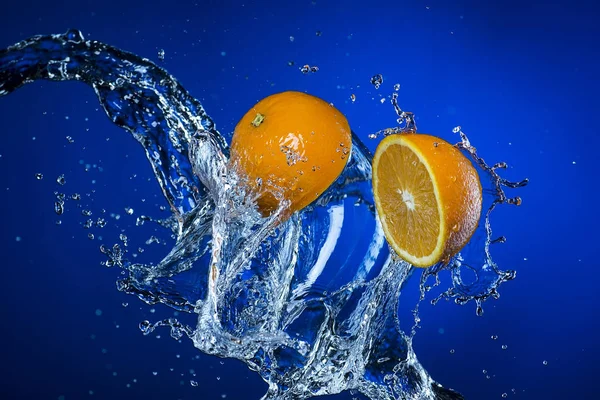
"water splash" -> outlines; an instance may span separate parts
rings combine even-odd
[[[262,217],[236,176],[228,171],[228,145],[202,106],[171,75],[151,61],[96,41],[86,41],[80,31],[71,30],[64,34],[32,37],[0,52],[0,97],[35,79],[80,80],[93,88],[111,121],[129,131],[142,146],[174,215],[159,223],[176,234],[176,243],[167,256],[153,266],[130,262],[126,243],[100,247],[108,259],[104,265],[122,267],[127,274],[118,281],[118,289],[134,295],[149,304],[161,303],[197,316],[196,326],[187,326],[174,319],[139,324],[144,334],[167,325],[173,338],[189,337],[197,348],[208,354],[241,359],[270,385],[264,399],[298,399],[356,389],[372,399],[461,399],[460,395],[435,383],[420,365],[412,349],[412,337],[403,333],[397,316],[399,293],[414,269],[390,253],[375,213],[370,187],[372,155],[354,134],[353,147],[347,166],[336,182],[311,206],[279,225],[276,221],[286,206],[284,202],[269,218]],[[459,303],[472,299],[479,303],[497,292],[496,287],[514,274],[501,271],[491,262],[489,214],[500,203],[517,203],[504,196],[501,186],[520,186],[501,179],[495,171],[502,166],[486,167],[464,135],[461,147],[491,176],[493,203],[484,218],[485,246],[468,245],[485,251],[471,258],[469,247],[446,268],[452,270],[453,284],[442,296],[456,298]],[[398,108],[395,93],[392,100],[402,126],[385,131],[416,130],[413,115]],[[468,285],[460,279],[460,268],[475,268],[479,273],[477,282]],[[425,293],[425,280],[445,268],[436,265],[422,274],[422,297]],[[362,227],[359,236],[354,227]]]

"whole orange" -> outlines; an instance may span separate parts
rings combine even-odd
[[[351,130],[345,116],[332,105],[317,97],[300,92],[288,91],[269,96],[260,101],[245,114],[235,128],[232,140],[230,164],[241,176],[245,177],[250,188],[257,196],[257,203],[262,214],[269,215],[275,210],[283,199],[290,200],[289,208],[283,213],[288,215],[307,206],[319,197],[336,179],[341,173],[349,159],[352,146]]]

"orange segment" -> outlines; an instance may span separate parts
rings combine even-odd
[[[400,257],[413,265],[420,267],[428,267],[440,261],[446,262],[466,245],[476,228],[480,218],[482,198],[481,186],[476,170],[470,162],[458,149],[441,139],[430,135],[407,133],[408,134],[391,135],[382,140],[377,149],[373,161],[373,189],[375,202],[379,217],[387,239],[391,246]]]
[[[349,159],[352,146],[351,131],[346,119],[340,111],[320,98],[299,92],[289,91],[272,95],[260,101],[245,114],[235,128],[231,146],[231,164],[248,180],[248,184],[258,197],[257,203],[263,215],[268,215],[278,207],[281,198],[290,201],[289,214],[306,207],[315,200],[337,179]]]

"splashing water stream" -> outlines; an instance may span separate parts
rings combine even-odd
[[[64,34],[33,37],[0,51],[0,97],[35,79],[82,81],[93,88],[111,121],[130,132],[144,149],[174,216],[163,224],[173,230],[178,238],[173,248],[163,260],[154,265],[131,263],[120,245],[100,248],[108,256],[107,266],[119,266],[128,273],[117,282],[119,290],[135,295],[149,304],[161,303],[198,316],[196,327],[186,326],[173,318],[153,323],[144,320],[139,326],[146,335],[161,326],[168,326],[174,339],[187,335],[203,353],[241,359],[270,385],[263,399],[300,399],[355,389],[372,399],[461,399],[461,395],[434,382],[417,360],[411,345],[419,315],[409,336],[401,330],[397,311],[400,291],[414,269],[390,252],[374,210],[371,189],[371,153],[354,134],[353,149],[348,165],[335,183],[312,205],[280,225],[276,222],[286,202],[267,219],[261,216],[236,176],[227,171],[228,146],[203,108],[171,75],[151,61],[96,41],[86,41],[80,31],[71,30]],[[524,186],[528,181],[511,183],[496,174],[505,164],[489,167],[470,144],[465,134],[458,128],[462,140],[456,145],[467,153],[478,168],[485,191],[483,220],[469,245],[448,266],[436,265],[424,271],[421,277],[421,301],[429,289],[427,281],[445,269],[451,270],[452,286],[435,299],[454,298],[459,305],[475,299],[478,314],[482,314],[482,302],[489,297],[498,298],[498,285],[515,277],[514,271],[503,271],[491,260],[490,245],[503,240],[492,240],[490,213],[499,203],[519,204],[521,200],[507,198],[502,188]],[[384,129],[384,135],[415,126],[412,114],[403,111],[393,102],[404,128]],[[466,284],[460,277],[464,267],[475,272],[476,281]],[[361,225],[360,235],[354,228]]]

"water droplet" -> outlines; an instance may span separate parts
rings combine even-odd
[[[126,206],[125,211],[128,215],[132,215],[134,212],[135,211],[131,208],[127,207]]]
[[[68,143],[74,143],[74,139],[70,136],[66,136],[66,141],[67,139]]]
[[[294,36],[289,36],[289,38],[290,42],[294,42],[295,39]]]
[[[379,89],[380,86],[383,82],[383,75],[381,74],[376,74],[370,79],[370,83],[377,89]]]
[[[64,211],[64,203],[61,201],[56,201],[54,206],[55,212],[58,215],[62,215]]]
[[[545,360],[542,362],[544,366],[548,365],[548,361],[546,360]]]
[[[94,235],[93,233],[89,233],[88,236],[89,239],[92,240],[94,239]]]
[[[394,86],[394,91],[396,91],[396,92],[400,90],[400,84],[398,83],[397,82]]]
[[[23,239],[19,236],[16,236],[15,239],[18,243],[19,242]]]
[[[453,133],[459,133],[461,130],[461,126],[457,126],[453,128]]]
[[[93,213],[89,210],[84,210],[86,209],[82,210],[82,215],[87,216],[91,216],[92,214]]]
[[[58,184],[63,185],[66,183],[66,179],[65,179],[64,175],[59,175],[61,176],[58,176],[56,181],[57,181]]]
[[[497,340],[498,338],[498,336],[496,335],[492,335],[491,338],[493,340]]]
[[[452,348],[450,351],[450,354],[454,354],[455,352],[454,348],[453,350]]]
[[[164,61],[165,59],[165,51],[164,49],[160,49],[158,52],[158,57],[160,61]]]
[[[503,345],[500,347],[504,350],[506,350],[508,346],[507,345]]]
[[[41,173],[36,173],[35,175],[36,179],[40,180],[43,179],[43,174]]]
[[[101,316],[103,312],[102,311],[101,309],[96,309],[95,311],[95,315],[97,316]]]
[[[507,396],[507,393],[503,393],[502,396],[502,398],[507,398],[508,394]]]
[[[192,380],[190,380],[190,383],[192,387],[197,387],[198,385],[198,383],[196,381]]]
[[[158,374],[158,372],[154,371],[151,373],[155,376],[159,375]]]

